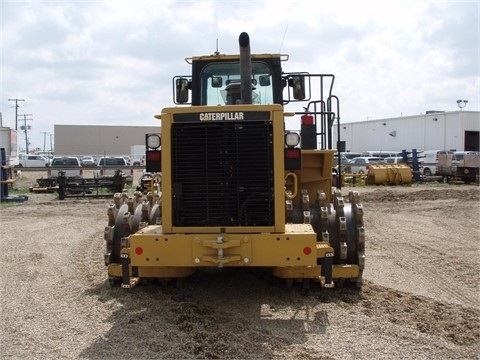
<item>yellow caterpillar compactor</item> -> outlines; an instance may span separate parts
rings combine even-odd
[[[281,62],[288,60],[288,56],[279,54],[251,54],[249,35],[243,32],[239,37],[240,55],[215,54],[185,59],[192,67],[192,75],[173,77],[174,99],[175,105],[191,105],[164,108],[156,118],[161,120],[161,129],[158,134],[146,134],[147,170],[152,174],[150,191],[146,194],[137,191],[132,198],[125,194],[116,194],[108,212],[108,223],[104,235],[106,246],[105,260],[110,285],[120,284],[124,288],[133,288],[142,278],[181,282],[199,268],[260,267],[271,269],[274,276],[285,279],[288,287],[297,282],[307,286],[312,280],[330,289],[337,284],[352,283],[360,288],[362,284],[365,237],[362,206],[357,192],[352,191],[344,198],[339,188],[332,188],[332,171],[335,153],[332,136],[332,124],[339,119],[339,99],[332,93],[334,78],[332,74],[287,73],[282,71]],[[300,131],[286,131],[285,119],[299,119]],[[300,101],[303,107],[301,112],[286,112],[284,105]]]

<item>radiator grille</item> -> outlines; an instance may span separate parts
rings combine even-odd
[[[247,121],[243,122],[223,121],[211,121],[198,123],[172,123],[172,142],[173,226],[272,226],[274,221],[273,150],[273,127],[270,121]]]

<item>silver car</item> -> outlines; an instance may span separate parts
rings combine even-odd
[[[368,168],[370,164],[376,164],[381,163],[383,159],[379,157],[356,157],[351,160],[349,165],[351,173],[354,173],[365,174],[368,172]]]
[[[96,163],[95,159],[91,156],[83,156],[80,160],[82,166],[95,166],[96,164]]]
[[[404,161],[403,157],[387,157],[382,160],[382,163],[393,164],[404,163]]]

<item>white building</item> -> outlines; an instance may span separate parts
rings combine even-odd
[[[341,130],[341,141],[345,141],[345,147],[346,151],[359,152],[373,150],[411,151],[412,149],[423,150],[447,150],[454,149],[460,151],[479,151],[480,111],[454,111],[450,112],[428,111],[424,114],[385,119],[371,120],[340,124]],[[337,139],[337,126],[335,125],[333,131],[334,139]]]

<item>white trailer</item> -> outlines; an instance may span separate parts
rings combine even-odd
[[[146,147],[145,145],[132,145],[130,148],[130,154],[131,164],[135,166],[141,166],[145,165]]]
[[[14,130],[8,127],[0,127],[0,148],[5,148],[6,160],[6,166],[14,166],[18,165],[18,157],[17,138],[17,134],[16,130]]]

